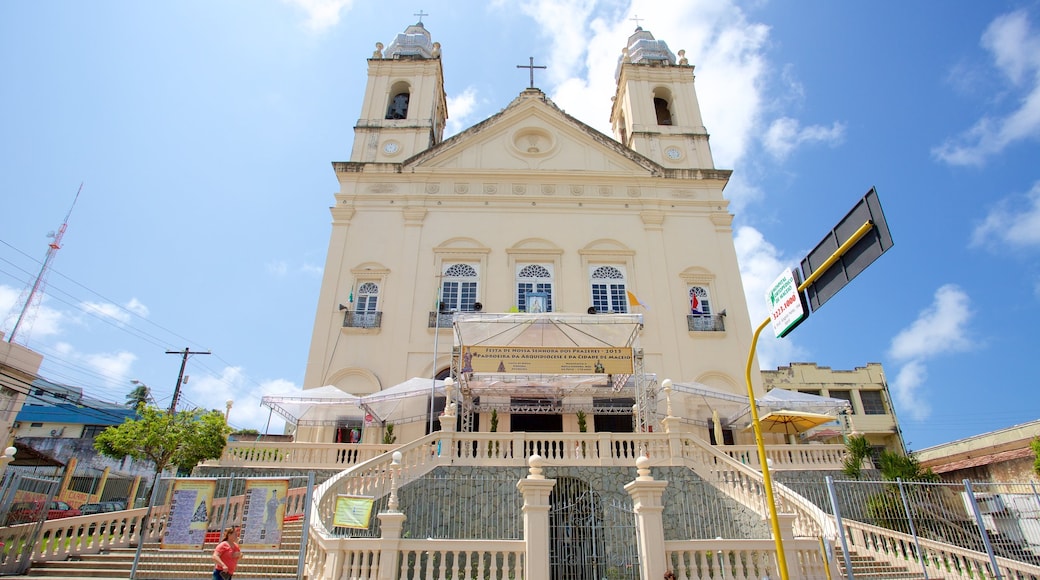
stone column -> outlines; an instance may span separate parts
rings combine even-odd
[[[526,478],[518,481],[517,488],[524,497],[523,512],[524,539],[526,545],[525,562],[526,578],[550,579],[550,563],[549,496],[557,480],[546,479],[542,473],[543,457],[534,454],[528,460],[530,473]]]
[[[667,481],[655,481],[650,474],[649,465],[650,459],[642,455],[636,461],[638,475],[636,479],[625,486],[625,491],[632,497],[636,520],[639,558],[641,570],[640,577],[647,579],[661,578],[668,568],[664,546],[663,513],[662,494],[667,485]]]
[[[407,519],[405,514],[398,512],[382,512],[377,515],[380,521],[381,531],[381,538],[379,555],[378,580],[395,580],[397,576],[397,559],[400,548],[401,535],[404,523]]]
[[[400,472],[402,455],[400,451],[395,451],[392,455],[392,460],[390,468],[391,488],[386,512],[382,512],[377,515],[380,521],[382,542],[380,544],[378,574],[378,580],[395,580],[397,575],[397,558],[400,547],[401,533],[407,516],[400,512],[397,491],[397,483]]]
[[[451,402],[447,407],[444,413],[438,418],[440,422],[441,428],[440,432],[442,435],[437,444],[439,457],[447,457],[454,458],[452,447],[457,425],[457,403]]]

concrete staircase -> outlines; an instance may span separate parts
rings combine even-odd
[[[858,580],[925,580],[926,576],[913,564],[909,563],[905,566],[895,566],[879,561],[869,555],[859,555],[854,550],[850,550],[850,557],[854,578]],[[849,578],[845,562],[845,558],[839,546],[835,546],[835,557],[841,573],[841,578]]]
[[[34,562],[26,576],[46,578],[52,580],[79,579],[104,580],[129,578],[136,552],[136,548],[122,548],[99,554],[87,555],[75,560]],[[216,543],[206,543],[201,550],[183,550],[161,549],[159,544],[144,544],[136,576],[142,580],[168,580],[188,578],[209,578],[214,568],[212,554]],[[240,578],[295,579],[301,544],[302,525],[300,520],[285,522],[280,550],[269,552],[244,551],[235,575]]]

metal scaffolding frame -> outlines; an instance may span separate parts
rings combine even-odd
[[[658,424],[656,376],[646,374],[643,353],[638,340],[643,323],[640,314],[610,315],[582,315],[555,313],[523,314],[512,313],[504,314],[467,313],[457,315],[453,323],[454,345],[451,361],[451,375],[458,387],[453,396],[461,414],[460,430],[472,432],[476,413],[495,411],[514,414],[575,413],[582,411],[591,414],[632,415],[636,432],[652,430]],[[623,347],[632,350],[632,374],[567,374],[475,373],[464,365],[463,354],[465,347],[478,346],[516,346],[549,348],[596,347]],[[591,396],[595,399],[626,398],[635,400],[634,408],[568,402],[564,399],[573,395]],[[479,399],[488,394],[531,399],[525,403],[490,403]]]

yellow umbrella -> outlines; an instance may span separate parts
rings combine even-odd
[[[759,422],[762,432],[789,434],[796,434],[812,428],[836,420],[833,416],[822,414],[782,409],[770,412],[760,417]]]

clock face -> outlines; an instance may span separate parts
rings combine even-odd
[[[667,157],[672,160],[679,160],[682,156],[682,152],[678,148],[674,147],[669,147],[664,151]]]
[[[399,144],[393,141],[388,141],[383,145],[383,150],[386,154],[390,155],[394,154],[398,152],[400,148]]]

